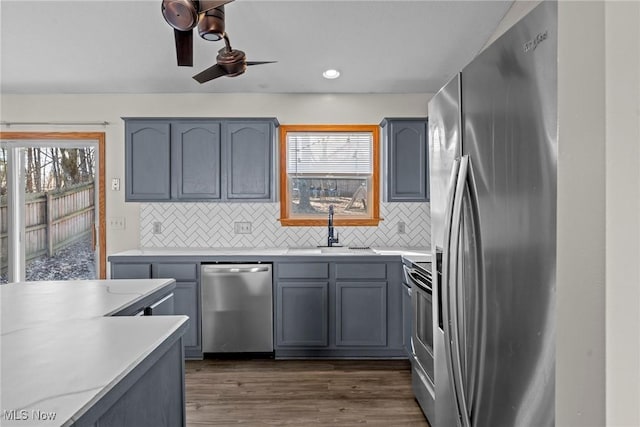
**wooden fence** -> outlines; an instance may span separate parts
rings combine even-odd
[[[95,189],[93,183],[73,187],[68,190],[43,193],[29,194],[25,203],[25,256],[27,261],[43,256],[51,256],[61,249],[80,239],[92,233],[95,221]],[[7,206],[5,202],[0,204],[0,268],[4,271],[8,265],[7,253],[8,247]]]

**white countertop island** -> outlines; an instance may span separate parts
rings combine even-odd
[[[153,279],[149,280],[112,280],[14,283],[0,286],[1,312],[1,331],[0,426],[48,425],[83,425],[97,419],[107,425],[114,425],[109,409],[117,406],[116,395],[120,397],[135,386],[133,378],[143,377],[136,373],[140,366],[160,358],[176,341],[179,345],[181,363],[181,337],[188,321],[187,316],[112,316],[150,296],[170,293],[175,285],[172,279]],[[180,365],[181,376],[184,368]]]

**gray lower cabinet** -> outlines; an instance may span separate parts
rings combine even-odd
[[[329,325],[328,311],[329,295],[329,282],[292,282],[278,282],[276,292],[276,298],[278,309],[275,319],[276,331],[276,344],[283,347],[292,346],[326,347],[329,343],[328,329]]]
[[[183,337],[185,348],[185,353],[188,358],[194,357],[199,358],[201,354],[200,310],[199,295],[200,295],[198,282],[177,282],[174,292],[174,308],[175,314],[187,315],[190,319],[190,323]]]
[[[387,282],[336,282],[336,346],[387,346]]]
[[[184,360],[182,340],[175,333],[137,365],[76,419],[72,426],[116,427],[127,426],[163,426],[170,427],[186,425],[186,411],[184,377]]]
[[[277,120],[269,118],[249,119],[177,118],[125,118],[125,161],[126,201],[276,201],[275,150],[275,132]]]
[[[188,316],[190,320],[183,338],[185,349],[185,358],[202,358],[201,334],[200,293],[199,270],[199,263],[187,262],[117,262],[111,261],[111,278],[118,279],[163,278],[172,278],[176,280],[176,284],[173,294],[172,302],[174,314]]]
[[[148,279],[152,277],[152,263],[123,263],[121,264],[111,263],[111,278],[116,279]]]
[[[387,202],[429,202],[428,144],[427,119],[415,118],[388,118],[381,123],[382,129],[383,151],[383,199]]]
[[[378,262],[370,260],[355,263],[352,259],[347,261],[313,262],[280,262],[275,264],[276,285],[275,312],[276,325],[275,336],[275,354],[277,358],[296,357],[316,357],[320,358],[343,357],[407,357],[403,348],[402,327],[401,263],[397,262]]]

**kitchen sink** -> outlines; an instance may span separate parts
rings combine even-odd
[[[287,254],[298,255],[319,255],[322,253],[321,248],[317,247],[291,247],[287,249]]]
[[[375,252],[369,248],[351,247],[331,246],[333,247],[323,246],[317,247],[291,247],[287,249],[287,254],[296,255],[309,255],[332,254],[338,255],[367,254],[374,254]]]

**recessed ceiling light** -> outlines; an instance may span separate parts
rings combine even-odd
[[[329,69],[323,72],[323,77],[327,79],[335,79],[339,77],[340,76],[340,72],[337,70],[333,69]]]

